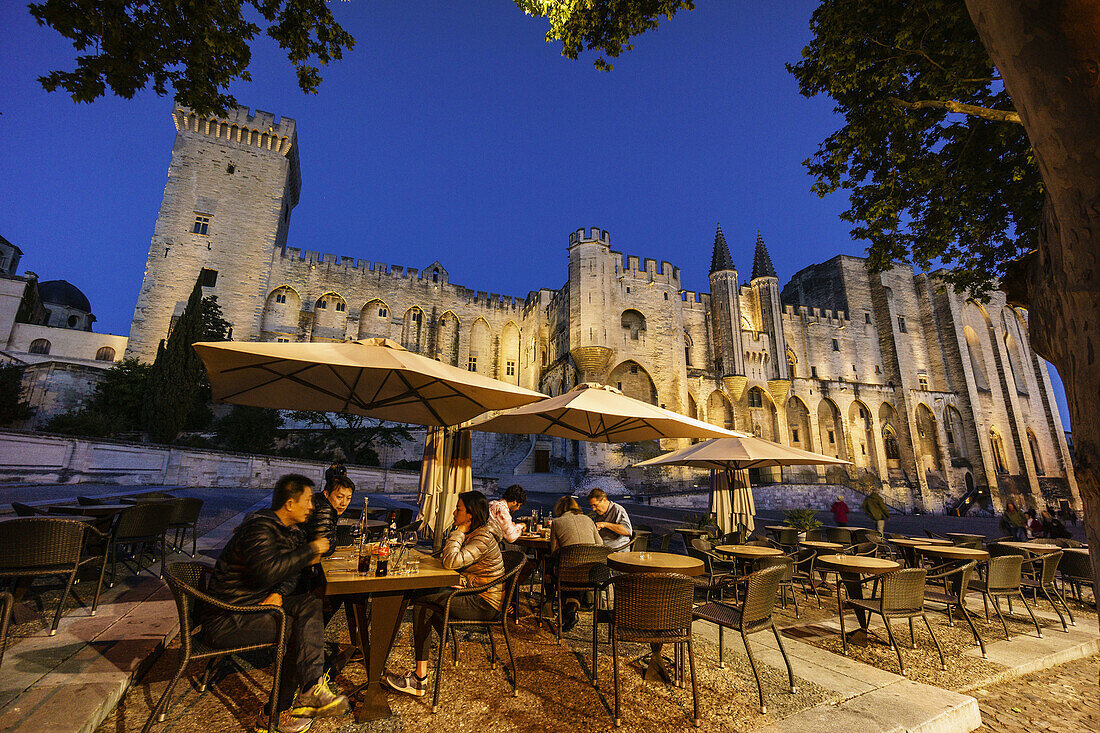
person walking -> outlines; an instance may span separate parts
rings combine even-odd
[[[1004,513],[1000,521],[1000,526],[1003,531],[1017,541],[1022,541],[1026,540],[1027,527],[1027,517],[1018,509],[1014,503],[1010,501],[1006,505]]]
[[[890,515],[886,504],[883,498],[877,489],[873,489],[871,493],[863,501],[861,507],[862,511],[870,517],[875,523],[876,529],[880,534],[884,533],[886,521]]]
[[[842,495],[838,495],[836,501],[831,505],[830,510],[833,515],[836,525],[840,527],[846,527],[848,523],[849,511],[849,507],[844,500]]]
[[[329,542],[324,536],[308,541],[301,527],[313,510],[313,483],[305,476],[289,474],[281,477],[274,487],[271,509],[257,511],[248,515],[229,540],[215,565],[207,593],[226,604],[282,606],[288,618],[286,660],[277,697],[278,733],[303,733],[311,727],[314,718],[341,715],[349,709],[347,697],[334,693],[323,667],[323,628],[321,599],[305,587],[301,571],[318,561],[329,550]],[[254,643],[269,643],[275,639],[277,630],[275,618],[270,614],[239,614],[223,612],[203,604],[200,611],[205,640],[213,648]]]

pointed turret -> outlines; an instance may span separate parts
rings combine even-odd
[[[712,261],[710,273],[735,270],[731,255],[719,222],[717,228],[713,248]]]
[[[754,258],[751,279],[763,277],[777,277],[773,264],[765,245],[762,237],[758,229],[755,247]]]

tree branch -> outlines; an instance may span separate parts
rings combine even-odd
[[[910,102],[894,97],[889,97],[890,101],[897,106],[906,109],[943,109],[951,112],[965,114],[993,121],[1022,124],[1020,116],[1017,112],[992,109],[958,102],[951,100],[921,100]]]

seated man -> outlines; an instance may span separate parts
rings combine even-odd
[[[312,718],[340,715],[348,710],[347,698],[332,691],[323,668],[323,627],[320,598],[304,589],[300,583],[303,569],[316,562],[329,548],[328,540],[321,538],[308,542],[299,526],[309,517],[313,506],[312,482],[304,476],[289,473],[278,480],[274,489],[271,509],[251,513],[234,532],[216,564],[207,593],[228,604],[241,605],[269,604],[282,606],[288,618],[288,641],[277,701],[279,733],[304,733],[312,724]],[[276,620],[272,614],[233,614],[204,606],[202,620],[206,642],[213,647],[268,642],[276,638]],[[299,688],[309,685],[308,689],[295,696]]]
[[[512,518],[515,514],[526,502],[526,493],[522,486],[517,484],[506,487],[501,499],[495,500],[489,503],[490,516],[497,524],[500,529],[500,534],[507,543],[514,543],[522,533],[523,529],[522,525],[515,523]]]
[[[597,488],[591,490],[588,496],[588,502],[594,514],[592,518],[605,546],[615,550],[624,549],[629,543],[633,531],[629,517],[623,507],[611,501],[603,490]]]

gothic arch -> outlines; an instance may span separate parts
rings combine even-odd
[[[460,320],[453,311],[449,310],[443,313],[438,322],[438,332],[435,358],[443,362],[453,365],[458,365],[460,328],[461,324]]]
[[[758,437],[775,442],[779,442],[777,414],[774,403],[770,395],[758,386],[752,386],[746,393],[746,400],[748,407],[748,425],[751,432]]]
[[[884,453],[888,466],[897,464],[900,459],[900,448],[897,436],[897,412],[890,402],[882,402],[879,409],[879,418],[884,446]]]
[[[1042,453],[1038,441],[1034,432],[1029,427],[1026,431],[1027,438],[1035,469],[1037,476],[1045,475],[1044,463],[1042,457]]]
[[[367,302],[360,311],[358,331],[358,338],[362,339],[376,337],[391,338],[391,312],[389,306],[383,300],[376,298]]]
[[[609,383],[622,391],[625,395],[654,405],[658,404],[658,394],[655,384],[647,370],[637,362],[632,360],[626,360],[615,367],[611,372],[608,379]]]
[[[715,390],[709,396],[707,402],[707,410],[706,421],[711,424],[733,430],[734,422],[732,405],[724,393],[720,390]]]
[[[852,455],[851,459],[856,466],[874,470],[877,465],[877,455],[873,416],[867,405],[860,400],[854,400],[849,407],[849,422],[852,438]]]
[[[944,424],[948,450],[952,458],[967,458],[965,430],[961,414],[953,405],[946,405],[944,411]]]
[[[1029,393],[1027,383],[1027,373],[1025,369],[1020,345],[1015,335],[1009,330],[1007,320],[1005,323],[1004,340],[1010,368],[1017,393],[1026,397]]]
[[[344,298],[334,291],[327,291],[317,298],[314,305],[314,320],[311,335],[311,341],[345,341],[345,336],[347,316],[347,304]]]
[[[478,317],[471,326],[469,346],[469,356],[467,362],[467,368],[471,371],[490,376],[492,375],[493,361],[492,331],[488,323],[484,318]]]
[[[261,324],[262,340],[267,341],[285,340],[290,341],[298,341],[300,312],[301,308],[301,298],[299,294],[294,288],[285,285],[276,288],[269,293],[266,300]]]
[[[406,349],[420,354],[427,346],[426,339],[427,328],[425,313],[419,306],[412,306],[406,310],[403,316],[401,342]]]
[[[845,441],[844,424],[839,410],[834,402],[828,398],[824,398],[819,402],[817,410],[818,414],[819,432],[823,449],[819,452],[842,459],[847,460]]]
[[[690,392],[687,393],[687,416],[696,419],[700,419],[699,411],[696,400]]]
[[[790,445],[805,450],[813,450],[809,409],[803,400],[797,396],[793,395],[787,399],[786,410]]]
[[[621,315],[620,322],[622,330],[628,333],[630,339],[636,340],[640,338],[640,333],[646,331],[646,320],[644,315],[639,311],[635,309],[626,309]]]
[[[684,333],[684,342],[685,364],[690,368],[693,364],[692,356],[693,342],[687,331],[686,330]]]
[[[999,432],[995,427],[990,427],[989,436],[995,470],[999,474],[1006,474],[1010,472],[1003,441]]]
[[[501,332],[500,351],[500,362],[502,366],[497,378],[512,384],[518,384],[519,380],[520,336],[520,330],[513,321],[508,321],[504,326]]]
[[[796,366],[798,362],[795,352],[789,347],[787,347],[785,355],[789,371],[789,378],[793,379],[796,378],[797,374]]]
[[[974,329],[967,324],[963,329],[972,371],[977,389],[986,392],[990,391],[990,387],[986,372],[984,354],[980,339]]]
[[[924,462],[924,466],[927,470],[942,471],[944,466],[938,440],[938,429],[936,420],[933,411],[923,402],[917,404],[915,412],[917,435],[920,453]]]

